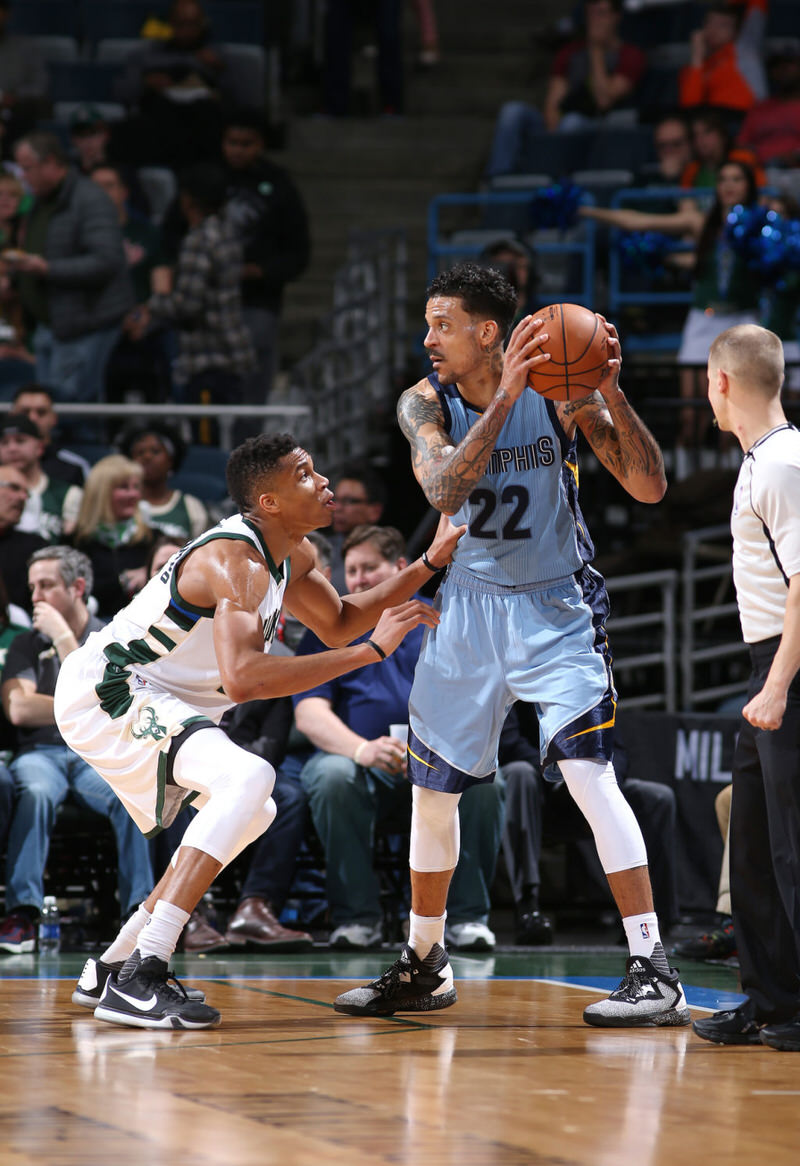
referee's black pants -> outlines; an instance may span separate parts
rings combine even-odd
[[[780,1022],[800,1013],[800,673],[792,683],[781,728],[774,731],[756,729],[743,719],[733,759],[733,788],[730,829],[731,887],[732,909],[743,990],[750,1002],[748,1009],[759,1022]],[[749,681],[748,700],[761,690],[779,643],[779,636],[749,646],[753,670]]]

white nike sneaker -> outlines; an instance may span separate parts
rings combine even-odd
[[[142,957],[137,948],[117,975],[109,975],[94,1014],[96,1018],[118,1024],[136,1027],[166,1029],[204,1029],[217,1026],[222,1018],[217,1010],[203,1003],[189,1000],[180,983],[171,977],[166,962],[155,956]]]

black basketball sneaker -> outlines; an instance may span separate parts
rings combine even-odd
[[[118,973],[109,975],[94,1013],[96,1018],[117,1024],[137,1027],[161,1029],[204,1029],[217,1026],[221,1018],[218,1011],[204,1003],[190,1000],[180,983],[171,976],[166,962],[155,956],[142,957],[137,948]]]
[[[109,964],[100,959],[89,958],[87,960],[80,977],[72,994],[72,1002],[76,1005],[94,1010],[99,1002],[108,979],[110,975],[119,973],[123,966],[123,961]],[[180,984],[188,1000],[203,1003],[205,999],[205,993],[200,989]],[[169,972],[168,979],[177,983]]]
[[[436,943],[422,961],[408,945],[404,946],[401,955],[381,977],[367,985],[341,994],[334,1001],[334,1010],[350,1015],[387,1016],[399,1012],[427,1012],[448,1007],[456,1002],[457,996],[453,983],[453,976],[446,951]]]

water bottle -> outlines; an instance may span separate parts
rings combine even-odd
[[[45,896],[40,916],[38,949],[40,954],[50,954],[57,953],[60,949],[61,934],[60,919],[60,913],[55,896]]]

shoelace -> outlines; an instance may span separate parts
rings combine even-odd
[[[369,986],[375,990],[382,992],[387,998],[391,998],[400,988],[401,980],[400,978],[403,970],[411,971],[411,966],[409,962],[400,958],[380,977]]]

